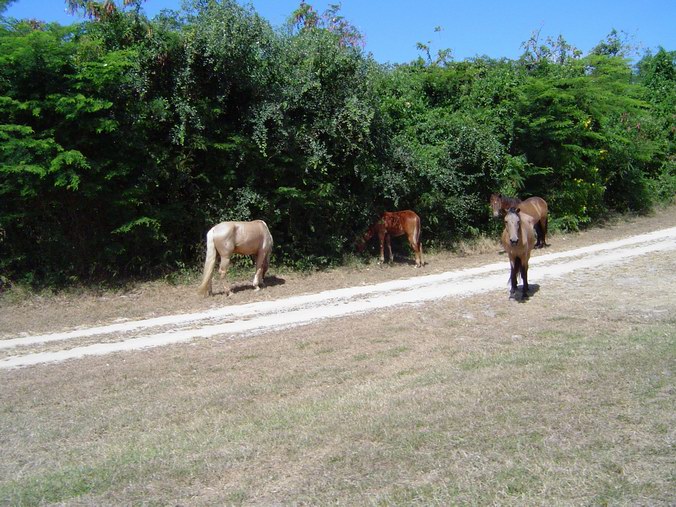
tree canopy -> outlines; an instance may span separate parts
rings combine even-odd
[[[204,232],[218,221],[265,219],[275,239],[274,262],[305,268],[339,263],[378,211],[412,207],[422,217],[426,240],[442,245],[495,229],[485,206],[491,192],[544,197],[550,204],[553,227],[575,229],[591,223],[611,211],[645,211],[660,201],[672,199],[676,190],[674,149],[676,97],[676,52],[662,49],[631,66],[620,35],[615,31],[585,56],[561,37],[541,42],[536,34],[524,44],[524,55],[517,60],[478,58],[455,63],[448,49],[433,58],[427,45],[420,45],[425,57],[399,66],[380,65],[364,52],[362,35],[333,7],[321,14],[303,1],[283,28],[275,29],[251,8],[232,1],[191,0],[180,12],[166,11],[150,21],[142,13],[140,0],[117,2],[68,1],[70,7],[89,15],[91,19],[71,26],[3,18],[0,30],[0,271],[4,279],[47,284],[156,274],[200,262]]]

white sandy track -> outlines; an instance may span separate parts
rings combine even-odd
[[[270,301],[231,306],[198,313],[175,315],[43,335],[25,336],[0,340],[0,349],[18,348],[18,354],[0,360],[0,369],[13,368],[78,358],[90,355],[99,355],[167,345],[220,335],[250,334],[275,329],[302,325],[318,320],[368,312],[403,304],[417,304],[446,297],[462,297],[493,290],[507,290],[508,264],[504,260],[485,266],[393,281],[372,285],[333,290]],[[530,260],[529,280],[539,285],[545,280],[560,277],[577,270],[598,268],[627,261],[634,257],[655,252],[676,250],[676,227],[559,253],[539,255]],[[104,335],[114,335],[117,341],[65,348],[70,341]],[[64,342],[62,350],[36,353],[19,353],[22,347],[35,346],[58,341]],[[174,329],[160,331],[168,326]],[[157,332],[147,333],[157,327]]]

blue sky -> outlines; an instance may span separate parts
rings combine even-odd
[[[456,61],[477,56],[517,58],[522,53],[521,44],[536,30],[541,30],[541,39],[563,35],[568,42],[586,53],[605,37],[613,28],[627,32],[632,43],[654,51],[659,45],[668,50],[676,50],[676,0],[568,0],[564,1],[536,0],[417,0],[342,0],[341,13],[365,35],[367,52],[372,53],[376,60],[383,63],[406,63],[421,55],[416,48],[416,42],[430,43],[433,51],[450,48]],[[65,12],[66,2],[61,0],[18,0],[5,12],[5,16],[21,18],[27,17],[67,24],[81,19]],[[282,25],[301,0],[254,0],[239,2],[249,4],[275,27]],[[144,5],[145,13],[151,18],[163,9],[180,9],[181,0],[147,0]],[[320,12],[338,1],[308,0]],[[437,26],[443,29],[439,32],[434,32]]]

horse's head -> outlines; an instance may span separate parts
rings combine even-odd
[[[363,252],[365,248],[367,243],[371,238],[374,235],[373,226],[371,226],[362,237],[357,240],[356,244],[356,248],[359,253]]]
[[[519,232],[521,219],[519,215],[521,209],[511,207],[505,215],[504,219],[505,225],[505,229],[509,236],[510,242],[512,246],[516,246],[519,242]]]
[[[490,206],[492,210],[492,213],[494,218],[498,218],[500,216],[501,206],[501,196],[498,194],[493,193],[490,197]]]

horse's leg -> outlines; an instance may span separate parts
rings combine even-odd
[[[543,243],[543,237],[542,226],[539,220],[534,226],[534,228],[536,235],[536,241],[535,248],[541,248],[544,246]]]
[[[225,255],[221,255],[221,260],[219,270],[220,279],[224,279],[226,277],[230,262],[230,257]],[[226,279],[224,282],[224,286],[225,294],[230,296],[230,289]]]
[[[384,256],[384,247],[386,235],[386,233],[382,231],[379,231],[378,236],[379,236],[380,254],[380,263],[383,265],[385,261]]]
[[[416,241],[413,234],[409,234],[408,237],[409,243],[414,252],[415,256],[415,264],[416,268],[421,267],[422,265],[422,253],[421,244]]]
[[[522,263],[521,265],[520,272],[523,284],[522,297],[522,299],[526,299],[529,297],[528,292],[529,289],[527,277],[528,268],[528,264],[526,263]]]
[[[510,259],[510,282],[511,286],[510,291],[510,298],[513,298],[515,296],[517,289],[517,276],[519,272],[520,268],[520,257],[515,257],[514,259]]]
[[[389,262],[391,265],[394,261],[394,259],[391,246],[391,234],[386,234],[385,239],[386,239],[389,255]]]
[[[265,273],[267,270],[268,264],[266,252],[262,251],[259,251],[256,257],[256,269],[253,281],[253,286],[256,291],[260,290],[261,285],[265,287],[264,279]]]
[[[264,255],[264,260],[262,264],[261,279],[262,284],[265,285],[265,281],[264,279],[267,272],[269,268],[270,252],[265,252]]]

